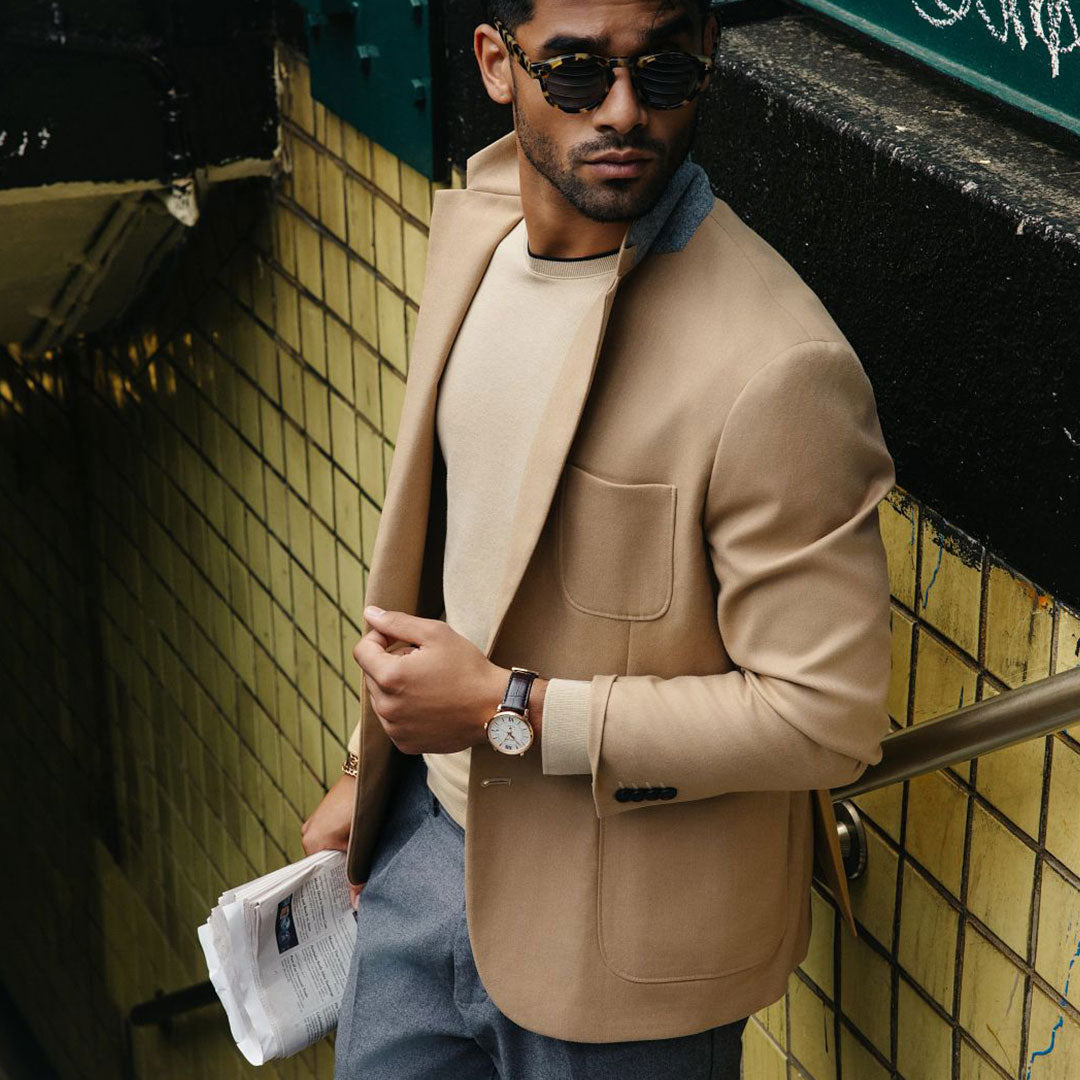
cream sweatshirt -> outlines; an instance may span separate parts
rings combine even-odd
[[[440,381],[436,410],[437,437],[447,468],[447,519],[443,576],[444,618],[452,628],[482,649],[490,632],[495,593],[501,581],[510,526],[526,461],[551,389],[573,335],[592,300],[609,286],[617,264],[617,253],[573,259],[540,258],[529,252],[524,218],[496,248],[455,339]],[[585,729],[590,680],[550,679],[545,695],[540,752],[545,774],[590,773]],[[461,828],[467,828],[466,809],[471,748],[448,754],[424,754],[430,788]],[[358,751],[358,727],[350,740],[350,750]]]

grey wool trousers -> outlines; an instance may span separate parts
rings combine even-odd
[[[504,1016],[485,992],[474,963],[466,923],[464,885],[464,833],[427,787],[424,757],[415,754],[397,778],[357,912],[357,935],[336,1034],[334,1080],[669,1080],[740,1080],[741,1042],[746,1018],[698,1033],[667,1039],[607,1043],[585,1043],[557,1039],[529,1031]]]

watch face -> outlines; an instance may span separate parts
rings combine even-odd
[[[525,719],[518,714],[511,711],[497,713],[488,723],[488,738],[496,749],[506,754],[520,754],[531,745],[533,736],[531,727]]]

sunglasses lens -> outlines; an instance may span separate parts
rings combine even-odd
[[[650,61],[634,69],[638,91],[647,105],[658,108],[672,108],[680,105],[693,95],[700,86],[700,70],[697,61],[687,54],[678,52],[654,54]]]
[[[608,88],[606,69],[602,64],[593,61],[576,59],[562,62],[547,75],[546,86],[550,99],[561,108],[572,110],[592,107],[602,100]]]

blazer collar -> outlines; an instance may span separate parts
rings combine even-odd
[[[670,179],[660,199],[650,211],[634,220],[624,236],[617,263],[616,276],[620,279],[650,253],[668,253],[681,250],[713,207],[714,195],[705,170],[687,155]],[[466,163],[466,190],[513,197],[521,203],[515,131],[511,131],[470,156]]]
[[[441,189],[436,192],[428,241],[428,259],[419,317],[415,326],[406,390],[384,504],[373,550],[365,602],[416,613],[421,603],[421,575],[425,546],[444,533],[444,523],[430,521],[432,470],[436,452],[435,413],[439,380],[459,328],[496,246],[522,218],[515,133],[511,132],[468,158],[465,189]],[[687,159],[679,166],[654,209],[634,221],[624,236],[611,285],[589,308],[573,336],[545,406],[537,438],[530,448],[512,520],[500,526],[508,529],[507,556],[501,582],[486,583],[496,591],[491,627],[484,651],[488,657],[546,520],[590,389],[616,292],[622,279],[650,253],[680,251],[712,207],[715,200],[703,169]]]

